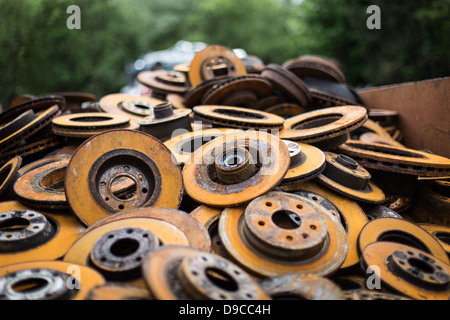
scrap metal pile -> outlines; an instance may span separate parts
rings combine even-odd
[[[280,64],[245,63],[226,47],[213,45],[197,53],[190,64],[179,65],[173,70],[141,71],[137,81],[151,90],[151,95],[133,96],[115,92],[98,99],[93,94],[74,92],[51,93],[39,96],[25,95],[15,98],[0,116],[0,299],[257,299],[357,300],[362,299],[450,299],[450,159],[421,150],[414,150],[402,145],[402,135],[396,125],[399,114],[392,111],[369,109],[338,67],[326,59],[314,56],[303,56]]]

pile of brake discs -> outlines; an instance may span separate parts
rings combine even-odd
[[[114,300],[137,299],[175,300],[305,299],[310,300],[450,299],[450,159],[428,152],[410,149],[402,144],[402,135],[396,125],[398,114],[389,110],[369,109],[338,67],[327,60],[316,56],[303,56],[287,61],[282,65],[247,62],[236,57],[232,50],[222,46],[209,46],[196,54],[190,64],[178,65],[173,70],[144,71],[137,76],[140,84],[150,89],[151,95],[134,96],[118,93],[98,98],[88,93],[66,92],[18,96],[0,116],[0,299],[69,299]]]

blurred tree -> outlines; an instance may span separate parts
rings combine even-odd
[[[250,54],[257,55],[266,63],[281,63],[303,54],[315,54],[337,58],[350,84],[363,86],[369,84],[377,85],[431,78],[450,75],[450,60],[448,56],[450,45],[450,0],[381,1],[377,0],[166,0],[0,0],[0,101],[5,107],[17,95],[27,93],[36,95],[61,91],[87,91],[100,96],[119,91],[128,81],[124,71],[125,65],[148,51],[166,49],[181,39],[244,49]],[[374,4],[381,8],[381,30],[370,30],[366,28],[367,7]],[[66,12],[68,5],[78,5],[81,10],[81,30],[70,30],[65,25],[70,15]]]

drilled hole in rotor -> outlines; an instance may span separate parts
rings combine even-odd
[[[291,211],[285,210],[280,210],[275,212],[272,216],[272,220],[274,224],[283,229],[291,230],[300,227],[301,223],[301,220],[299,216],[295,213]]]
[[[329,115],[322,115],[303,120],[298,123],[294,126],[291,128],[295,130],[299,130],[310,129],[320,127],[330,124],[341,119],[343,116],[339,114],[331,114]]]
[[[86,116],[79,116],[81,117],[77,117],[71,118],[71,121],[78,122],[95,122],[108,121],[113,119],[112,117],[106,116],[94,116],[90,117]]]
[[[435,235],[435,237],[439,239],[441,241],[448,245],[450,245],[450,233],[444,232],[437,232]]]
[[[49,285],[49,283],[46,279],[40,278],[28,278],[30,279],[25,279],[17,282],[11,286],[12,290],[18,293],[29,293],[33,292],[38,291]]]
[[[25,229],[31,225],[30,221],[26,219],[22,218],[11,218],[13,219],[8,219],[4,221],[0,222],[0,231],[3,232],[16,232],[21,231]]]
[[[434,273],[434,268],[428,263],[422,260],[415,258],[412,258],[408,259],[408,261],[411,266],[418,269],[423,272],[429,274]]]
[[[241,118],[252,119],[266,119],[267,117],[263,115],[255,113],[230,109],[222,109],[218,108],[213,112],[221,114],[228,116]]]
[[[138,241],[134,239],[128,238],[124,238],[118,240],[112,245],[110,250],[112,254],[118,257],[125,257],[133,254],[138,250],[140,245]]]
[[[215,285],[222,289],[229,291],[237,291],[239,287],[237,282],[229,274],[224,271],[217,268],[207,268],[205,271],[206,277]]]
[[[409,233],[397,230],[392,230],[394,231],[389,231],[382,234],[378,237],[377,241],[384,241],[397,243],[406,245],[423,251],[427,253],[431,253],[430,252],[426,245],[420,240],[411,234]]]
[[[42,187],[48,190],[58,191],[63,192],[64,190],[64,182],[66,170],[66,166],[62,167],[64,168],[60,168],[51,172],[44,177],[43,178],[40,182],[41,187]]]

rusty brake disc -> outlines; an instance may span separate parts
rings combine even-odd
[[[37,160],[26,165],[20,168],[18,172],[22,175],[26,174],[27,173],[44,165],[54,162],[66,159],[70,160],[71,156],[71,154],[60,154],[58,155],[54,155]]]
[[[154,70],[152,71],[146,71],[140,72],[137,76],[138,82],[151,89],[153,95],[153,92],[165,96],[170,93],[185,94],[187,90],[186,82],[186,78],[185,74],[177,71],[163,70]]]
[[[27,138],[35,134],[50,124],[51,124],[52,119],[60,115],[62,111],[55,105],[39,113],[35,119],[25,125],[26,126],[21,127],[13,133],[6,137],[0,140],[0,149],[2,153],[9,150],[14,147]]]
[[[32,109],[36,113],[47,109],[53,106],[57,106],[58,110],[63,111],[66,105],[65,99],[61,96],[45,95],[47,96],[34,97],[27,99],[21,103],[12,106],[0,113],[0,125],[2,125],[10,121],[11,121],[25,112]]]
[[[313,78],[304,78],[303,81],[310,91],[313,98],[313,104],[318,108],[328,107],[331,103],[331,106],[338,106],[353,105],[364,106],[365,104],[362,98],[358,93],[353,87],[346,83],[336,83],[335,81],[331,81],[323,79]]]
[[[192,163],[185,164],[183,168],[183,176],[185,191],[197,202],[214,207],[224,207],[241,205],[269,191],[279,184],[288,170],[290,159],[287,147],[275,136],[262,132],[243,132],[228,134],[214,139],[195,152],[192,159]]]
[[[183,211],[168,208],[153,207],[143,208],[131,209],[108,217],[101,220],[90,226],[90,230],[114,221],[119,221],[131,218],[137,218],[141,219],[143,218],[161,220],[174,226],[183,232],[188,241],[188,245],[197,248],[202,251],[208,252],[211,251],[211,241],[206,228],[198,221]],[[161,242],[165,245],[164,241]]]
[[[203,121],[210,123],[214,126],[235,128],[242,129],[253,129],[257,130],[261,129],[270,130],[278,130],[283,128],[284,118],[270,113],[246,108],[229,106],[225,106],[201,105],[193,108],[194,114],[194,119]]]
[[[418,225],[403,219],[391,218],[379,218],[369,222],[362,228],[358,238],[358,245],[360,252],[363,252],[368,245],[375,242],[389,242],[398,243],[409,246],[430,254],[448,264],[450,261],[444,249],[436,239],[425,230],[418,226]]]
[[[129,117],[116,114],[110,114],[98,112],[99,113],[80,113],[63,115],[55,118],[52,121],[52,130],[54,134],[65,137],[82,138],[88,138],[102,132],[113,129],[137,129],[137,127],[132,127]]]
[[[259,284],[266,294],[275,300],[291,299],[308,300],[344,300],[344,295],[341,289],[329,279],[309,274],[301,273],[291,273],[260,280]]]
[[[368,300],[387,301],[410,300],[410,299],[405,297],[401,295],[379,292],[372,290],[354,289],[356,290],[348,290],[343,292],[344,295],[346,300]]]
[[[281,140],[288,148],[290,156],[290,165],[286,174],[281,183],[281,185],[302,181],[306,181],[314,178],[320,175],[325,168],[325,155],[321,150],[313,146],[306,144],[294,142],[295,141]]]
[[[164,102],[162,100],[146,96],[135,96],[118,93],[114,94],[110,94],[103,97],[99,100],[99,106],[102,111],[109,114],[116,114],[129,117],[131,124],[137,124],[137,121],[141,120],[145,117],[153,114],[154,106],[158,105]]]
[[[68,207],[64,190],[64,179],[69,159],[65,159],[49,163],[22,175],[14,184],[14,191],[17,198],[20,202],[32,208],[61,209],[69,208]]]
[[[396,147],[404,148],[405,146],[397,141],[391,137],[388,138],[375,133],[369,132],[367,132],[360,135],[358,140],[369,143],[384,144]]]
[[[183,191],[182,178],[179,166],[173,162],[171,153],[160,141],[153,137],[144,133],[130,130],[111,130],[92,137],[83,143],[72,156],[66,172],[65,183],[65,191],[68,202],[72,210],[84,224],[89,225],[112,214],[132,208],[154,206],[176,208],[180,205]],[[134,180],[135,192],[129,197],[117,197],[110,186],[118,179],[123,177]]]
[[[445,226],[450,227],[450,218],[448,213],[450,212],[450,181],[440,180],[432,180],[430,181],[420,181],[417,191],[414,196],[413,203],[411,208],[410,215],[415,221],[424,223],[439,224]]]
[[[272,87],[269,81],[264,78],[264,77],[252,75],[244,75],[224,80],[213,86],[203,95],[201,102],[202,105],[222,105],[233,106],[248,107],[254,104],[259,100],[272,94]]]
[[[318,56],[309,55],[305,55],[294,59],[291,59],[283,63],[282,67],[292,72],[301,79],[306,78],[314,78],[323,79],[340,83],[345,83],[345,76],[341,70],[332,63],[326,59]]]
[[[163,103],[154,107],[154,114],[137,121],[142,131],[147,133],[164,142],[164,141],[168,140],[180,132],[192,131],[190,116],[193,110],[187,109],[174,109],[172,104],[168,103]]]
[[[219,219],[223,209],[219,208],[214,208],[202,205],[191,211],[190,215],[197,219],[208,231],[211,241],[212,252],[220,255],[226,258],[230,258],[223,245],[218,232],[218,227]]]
[[[5,164],[0,168],[0,199],[4,200],[13,196],[13,186],[14,184],[20,176],[19,169],[22,163],[22,159],[20,156],[16,156],[16,157],[12,159]]]
[[[247,73],[245,65],[242,60],[237,57],[233,50],[223,46],[217,45],[210,45],[196,53],[190,64],[188,73],[190,84],[194,87],[209,79],[220,78],[228,76],[237,76],[246,75]]]
[[[423,223],[419,223],[418,225],[432,235],[441,245],[446,252],[450,260],[450,227],[435,224]]]
[[[0,140],[2,140],[6,138],[31,122],[36,119],[36,116],[33,110],[28,110],[10,121],[1,126],[0,127]]]
[[[265,66],[260,76],[267,78],[271,82],[274,89],[278,90],[281,94],[292,102],[299,104],[302,108],[308,108],[312,101],[312,97],[310,92],[306,84],[292,72],[278,65],[274,64],[270,64]]]
[[[105,284],[105,279],[97,272],[91,268],[61,261],[47,261],[28,262],[19,263],[6,266],[0,268],[0,300],[85,300],[91,289],[98,286]]]
[[[170,150],[180,166],[184,166],[184,164],[191,162],[191,158],[194,152],[201,148],[205,144],[212,140],[225,134],[233,133],[238,132],[238,129],[218,128],[212,128],[210,129],[196,130],[179,135],[174,137],[169,140],[165,141],[164,143]]]
[[[296,116],[305,112],[305,109],[297,104],[293,103],[280,103],[282,104],[277,104],[267,107],[262,108],[261,110],[265,112],[273,113],[274,114],[282,117],[286,119]]]
[[[0,202],[0,261],[1,265],[5,265],[29,261],[48,260],[55,260],[61,258],[72,244],[85,229],[74,216],[69,215],[36,211],[25,206],[16,201]]]
[[[326,164],[325,169],[317,178],[318,182],[335,191],[358,201],[376,204],[383,203],[385,199],[385,194],[379,187],[370,180],[371,176],[369,172],[350,157],[341,154],[337,154],[330,152],[325,152]]]
[[[365,108],[357,106],[342,106],[311,111],[285,120],[283,131],[282,129],[279,136],[283,139],[312,144],[322,149],[331,149],[346,142],[349,137],[349,132],[361,126],[367,120],[367,112]]]
[[[270,277],[293,272],[305,272],[321,276],[331,275],[340,268],[346,257],[348,247],[344,228],[336,221],[330,218],[319,205],[308,199],[292,194],[281,192],[270,192],[255,199],[246,207],[228,208],[223,211],[219,221],[219,235],[227,251],[234,260],[254,275],[262,277]]]
[[[30,143],[22,147],[14,148],[7,152],[0,154],[0,165],[3,165],[15,157],[19,156],[23,158],[25,163],[32,161],[33,162],[43,154],[61,146],[64,144],[64,140],[60,137],[54,136],[52,137],[43,139],[36,142]]]
[[[282,191],[290,192],[309,199],[321,206],[325,211],[330,213],[330,218],[341,223],[346,232],[348,249],[346,259],[340,268],[349,268],[359,263],[360,257],[358,250],[357,239],[361,230],[369,220],[360,207],[356,202],[347,197],[337,193],[313,181],[309,181],[307,182],[301,182],[281,187]]]
[[[392,218],[403,219],[403,217],[395,211],[383,205],[364,204],[360,204],[364,212],[367,216],[369,220],[371,220],[381,218]]]
[[[175,244],[180,245],[189,245],[188,240],[183,232],[172,224],[161,220],[145,218],[130,218],[109,222],[93,228],[89,228],[74,242],[65,255],[63,259],[64,261],[78,264],[88,266],[98,271],[107,279],[111,281],[115,281],[143,287],[141,267],[145,257],[152,251],[157,249],[162,243],[165,245]]]
[[[363,264],[368,266],[373,265],[377,266],[380,270],[380,277],[382,282],[398,292],[414,299],[423,300],[448,300],[450,295],[450,266],[434,256],[412,247],[398,243],[384,242],[375,242],[366,247],[362,254],[362,258]]]
[[[230,77],[225,77],[223,78],[217,79],[215,78],[207,80],[201,83],[195,87],[194,88],[190,88],[186,94],[185,95],[185,106],[189,108],[192,108],[196,106],[201,104],[202,99],[206,92],[214,86],[226,80],[232,78]]]
[[[85,300],[119,301],[126,300],[151,300],[150,294],[148,290],[144,288],[129,285],[121,283],[116,283],[109,282],[95,287],[90,290]]]
[[[450,159],[421,151],[405,148],[400,148],[384,145],[350,140],[338,147],[339,151],[353,158],[364,167],[376,169],[408,175],[433,176],[444,176],[450,174]]]
[[[202,252],[190,247],[174,246],[169,246],[150,253],[143,265],[144,278],[151,293],[157,300],[185,300],[190,299],[205,300],[268,300],[269,298],[259,286],[255,280],[242,269],[230,261],[215,254]]]

